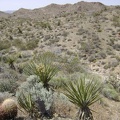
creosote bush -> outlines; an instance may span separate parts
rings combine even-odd
[[[103,95],[108,98],[116,101],[120,101],[120,96],[118,92],[116,91],[112,85],[109,84],[105,86],[102,91]]]
[[[13,70],[11,70],[5,69],[5,73],[1,74],[0,79],[0,92],[4,92],[15,93],[18,86],[18,82],[17,84],[18,78],[18,74],[15,74],[17,73]]]
[[[120,89],[120,82],[118,78],[117,79],[117,75],[116,77],[113,73],[113,75],[109,76],[105,83],[103,87],[102,92],[104,96],[115,101],[120,101],[120,93],[119,95]]]

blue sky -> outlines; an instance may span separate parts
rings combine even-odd
[[[48,5],[52,3],[61,4],[71,3],[75,3],[80,1],[82,0],[0,0],[0,11],[13,10],[18,10],[20,8],[24,8],[31,9],[38,8]],[[120,0],[86,0],[84,1],[93,2],[101,2],[106,5],[120,5]]]

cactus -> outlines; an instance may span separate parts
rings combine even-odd
[[[0,107],[0,116],[1,120],[12,119],[14,119],[17,115],[17,106],[14,100],[12,99],[7,99],[5,100],[4,100]]]
[[[4,120],[4,111],[0,105],[0,119],[3,120]]]

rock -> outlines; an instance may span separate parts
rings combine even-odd
[[[31,50],[26,50],[28,51],[23,51],[21,52],[21,56],[24,58],[29,58],[33,56],[33,51]]]
[[[12,46],[9,51],[9,53],[17,53],[18,51],[18,49],[14,46]]]

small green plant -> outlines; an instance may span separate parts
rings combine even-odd
[[[15,67],[14,62],[16,61],[17,57],[18,56],[12,55],[11,55],[7,57],[7,63],[8,63],[10,68],[14,70],[15,70]]]
[[[67,37],[69,33],[65,31],[63,31],[62,36]]]
[[[3,72],[0,77],[0,92],[7,92],[15,94],[13,93],[15,93],[18,86],[18,80],[20,80],[19,76],[16,71],[12,70],[8,68],[8,70],[6,67],[2,70],[6,70],[4,71]]]
[[[113,16],[113,24],[115,27],[119,27],[120,25],[120,17],[118,16]]]
[[[100,99],[99,93],[100,93],[101,86],[98,82],[93,80],[89,81],[85,81],[85,78],[82,78],[78,81],[72,82],[65,84],[65,91],[66,89],[65,95],[69,98],[70,102],[71,102],[79,107],[78,118],[77,120],[93,120],[93,116],[91,111],[89,107],[91,105]]]
[[[98,12],[96,12],[92,14],[94,15],[92,16],[96,17],[100,15],[102,13]]]
[[[57,24],[57,26],[60,26],[61,25],[61,21],[59,20]]]
[[[8,40],[4,40],[0,42],[0,50],[2,50],[10,48],[11,45],[9,41]]]
[[[9,72],[8,76],[6,73],[3,77],[1,81],[0,79],[0,92],[4,92],[15,93],[16,88],[17,90],[18,84],[16,81],[18,80],[16,80],[14,75],[13,77]]]
[[[23,33],[21,29],[21,28],[18,27],[18,33],[22,34]]]
[[[49,22],[41,22],[40,25],[42,28],[49,28],[47,29],[52,30],[52,28]]]
[[[98,29],[97,32],[102,32],[102,30],[100,29]]]
[[[79,59],[76,57],[75,57],[69,61],[67,63],[66,62],[64,66],[66,71],[70,74],[74,73],[75,72],[81,72],[81,73],[85,72],[85,70],[81,64],[80,63]]]
[[[108,98],[116,101],[120,101],[120,93],[119,95],[120,91],[120,82],[118,78],[119,77],[114,74],[111,74],[108,78],[107,80],[106,78],[106,81],[104,85],[104,88],[102,90],[103,95]]]
[[[25,44],[22,40],[17,38],[18,39],[14,39],[11,43],[13,47],[14,46],[22,50],[22,47],[24,50],[25,46],[24,44]]]
[[[20,107],[24,109],[28,114],[29,112],[29,116],[32,118],[34,118],[35,107],[35,103],[33,101],[31,97],[31,96],[30,92],[27,96],[23,93],[22,92],[20,97],[19,95],[17,99],[19,106],[20,104]]]
[[[26,48],[24,49],[28,50],[32,50],[35,49],[38,45],[39,40],[35,39],[37,40],[32,40],[27,42],[26,44]]]
[[[109,99],[111,99],[116,101],[120,101],[120,96],[118,92],[116,91],[112,85],[106,85],[103,89],[102,91],[103,95]],[[112,87],[111,88],[111,86],[112,86]]]

